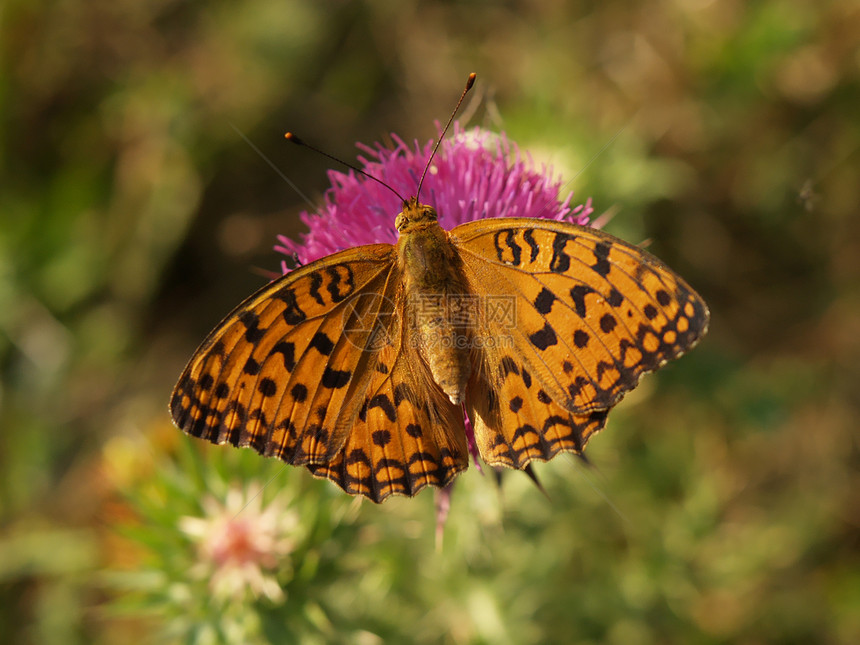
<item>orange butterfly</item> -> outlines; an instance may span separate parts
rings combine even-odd
[[[522,469],[533,460],[547,460],[562,451],[580,453],[590,437],[604,426],[608,411],[648,372],[683,354],[705,334],[709,315],[705,303],[680,277],[647,252],[603,232],[569,223],[536,219],[486,219],[464,224],[447,233],[438,224],[435,210],[412,199],[397,217],[398,243],[361,246],[330,255],[281,277],[240,304],[206,339],[183,372],[170,403],[174,422],[187,433],[216,443],[250,447],[333,480],[346,491],[380,501],[392,494],[414,495],[426,485],[446,486],[468,463],[462,402],[474,424],[475,437],[482,459],[490,465]]]
[[[476,447],[486,464],[528,470],[531,460],[546,461],[561,452],[581,453],[590,437],[603,428],[609,410],[649,372],[689,350],[706,332],[710,313],[704,301],[677,275],[649,253],[601,231],[567,222],[530,218],[493,218],[464,223],[447,232],[438,225],[436,210],[415,198],[405,201],[394,222],[399,236],[396,244],[371,244],[337,252],[285,274],[244,301],[214,329],[193,356],[173,392],[170,411],[177,426],[187,433],[215,443],[249,447],[334,481],[344,490],[380,502],[392,494],[411,496],[427,486],[445,487],[468,465],[468,448],[463,409],[473,423]]]

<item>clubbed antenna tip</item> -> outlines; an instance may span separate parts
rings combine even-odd
[[[305,142],[293,133],[288,131],[284,134],[285,139],[293,143],[309,149],[323,156],[347,167],[361,175],[380,184],[393,193],[399,198],[401,202],[405,203],[405,199],[389,185],[358,167],[328,153]]]

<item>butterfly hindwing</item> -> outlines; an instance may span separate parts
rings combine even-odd
[[[276,456],[291,464],[319,463],[331,458],[342,448],[358,406],[352,393],[366,386],[378,344],[372,340],[377,331],[369,321],[384,320],[394,303],[380,295],[390,290],[395,267],[393,246],[381,244],[347,250],[294,270],[258,291],[229,314],[202,343],[183,373],[172,395],[171,410],[174,421],[186,433],[217,443],[252,447],[262,454]]]
[[[361,494],[379,503],[391,494],[412,496],[427,485],[443,487],[468,466],[468,450],[466,446],[462,408],[452,404],[431,381],[422,360],[404,338],[402,333],[393,335],[393,342],[379,351],[367,389],[361,397],[362,406],[342,449],[330,462],[308,465],[309,469],[315,476],[329,478],[350,494]]]
[[[581,414],[574,414],[552,400],[522,362],[518,361],[514,353],[496,348],[485,348],[475,360],[482,362],[482,368],[474,374],[469,386],[467,409],[474,428],[475,440],[483,460],[493,466],[503,466],[523,470],[532,460],[547,461],[560,452],[582,453],[589,439],[604,427],[608,410],[598,410]]]
[[[548,220],[498,218],[470,222],[451,230],[451,240],[460,253],[467,279],[487,297],[511,299],[513,318],[496,318],[490,309],[483,310],[483,334],[509,340],[513,348],[510,356],[534,378],[553,401],[578,416],[610,408],[638,383],[639,377],[690,349],[706,331],[709,313],[703,300],[677,275],[650,254],[606,233],[564,222]]]

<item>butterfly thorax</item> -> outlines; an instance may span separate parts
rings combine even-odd
[[[466,384],[471,372],[469,351],[471,327],[467,311],[462,305],[468,291],[459,258],[447,232],[439,226],[436,212],[432,207],[420,204],[414,198],[404,204],[403,210],[397,217],[395,224],[400,234],[397,244],[398,267],[403,277],[404,300],[406,304],[405,328],[408,340],[416,348],[428,367],[434,381],[455,405],[464,401]]]

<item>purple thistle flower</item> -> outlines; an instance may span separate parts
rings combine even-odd
[[[560,181],[552,176],[551,168],[545,167],[536,170],[529,156],[523,159],[517,146],[501,134],[497,135],[480,128],[465,131],[455,122],[453,135],[443,141],[424,182],[419,200],[436,208],[442,228],[449,230],[462,223],[490,217],[539,217],[587,225],[593,211],[590,201],[571,208],[572,192],[563,201],[559,199]],[[386,188],[351,171],[347,173],[332,170],[328,173],[332,186],[325,195],[325,203],[318,213],[303,212],[300,217],[310,230],[298,243],[280,234],[275,249],[305,264],[334,252],[359,245],[384,242],[395,244],[397,239],[394,220],[402,205],[394,194]],[[411,148],[396,135],[392,135],[396,147],[389,149],[377,144],[375,148],[358,144],[364,155],[358,157],[363,170],[387,184],[406,198],[414,195],[422,172],[431,153],[433,141],[422,146],[416,141]]]

